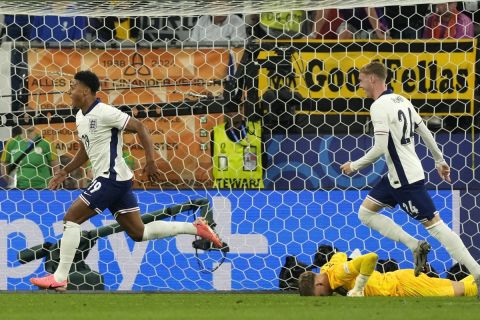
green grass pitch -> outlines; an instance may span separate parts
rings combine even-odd
[[[393,319],[409,320],[418,319],[426,320],[455,319],[463,320],[480,319],[480,302],[475,298],[466,297],[456,298],[349,298],[337,296],[333,297],[302,297],[292,294],[268,293],[119,293],[36,293],[0,293],[0,320],[19,319],[50,320],[91,319],[95,320],[106,319],[190,319],[194,320],[209,319],[263,319],[267,320],[286,319],[310,319],[327,320],[347,319],[351,320],[376,319],[388,320]]]

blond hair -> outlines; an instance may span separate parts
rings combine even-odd
[[[300,275],[298,283],[299,285],[299,292],[301,296],[313,296],[315,292],[315,279],[316,275],[315,273],[310,271],[306,271]]]
[[[377,76],[380,80],[385,81],[387,78],[387,70],[386,66],[382,63],[378,61],[374,61],[364,66],[360,69],[360,73],[362,73],[366,75],[373,75]]]

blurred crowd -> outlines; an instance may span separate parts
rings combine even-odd
[[[200,43],[225,42],[230,41],[242,44],[251,39],[297,39],[342,40],[437,39],[455,39],[472,38],[480,34],[480,2],[447,2],[434,5],[426,4],[369,8],[365,7],[346,9],[331,9],[308,11],[297,10],[285,12],[266,12],[262,14],[183,17],[176,16],[155,18],[149,17],[107,17],[97,18],[81,17],[9,15],[0,16],[1,41],[39,43],[69,43],[79,41],[90,43],[110,43],[125,42],[132,45],[140,42],[151,43],[162,41]],[[32,128],[17,128],[17,132],[3,147],[0,164],[0,187],[34,188],[45,189],[57,166],[70,162],[70,157],[63,155],[58,157],[56,148]],[[91,178],[91,171],[88,166],[81,171],[72,173],[72,178],[65,182],[65,187],[73,189],[86,186]],[[216,133],[218,140],[219,132],[237,130],[237,136],[242,138],[241,131],[247,127],[244,122],[239,122],[237,127],[226,127]],[[259,147],[255,151],[245,153],[256,163],[260,162],[262,151]],[[124,151],[124,156],[133,171],[137,167],[128,149]],[[278,118],[284,125],[288,120]]]
[[[447,2],[434,5],[424,4],[405,6],[394,6],[371,8],[364,7],[351,9],[332,9],[308,11],[296,10],[285,12],[267,12],[259,14],[243,15],[182,17],[177,16],[165,17],[129,17],[125,18],[111,17],[93,18],[78,16],[73,17],[47,16],[5,15],[3,19],[3,28],[2,33],[6,41],[27,41],[58,42],[83,40],[89,42],[125,41],[129,42],[180,41],[206,42],[219,41],[242,41],[251,38],[259,39],[282,38],[349,39],[420,39],[471,38],[480,33],[480,25],[474,21],[480,21],[479,2]]]

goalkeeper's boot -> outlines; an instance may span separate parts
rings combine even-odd
[[[417,248],[413,251],[415,268],[414,269],[414,274],[417,278],[420,275],[423,270],[425,270],[427,260],[427,256],[431,249],[431,248],[430,244],[426,241],[422,240],[418,242]]]
[[[347,294],[348,297],[364,297],[364,290],[360,290],[360,291],[355,290],[355,292],[353,289],[347,292]]]
[[[196,219],[193,223],[197,230],[197,235],[202,238],[206,239],[212,242],[215,248],[222,248],[223,246],[222,242],[219,236],[213,230],[208,224],[206,220],[201,217]]]
[[[32,284],[42,289],[50,289],[55,290],[61,292],[66,291],[67,287],[67,280],[60,282],[55,281],[53,273],[49,275],[44,277],[38,278],[31,278],[30,281]]]

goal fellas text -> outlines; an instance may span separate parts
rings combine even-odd
[[[292,89],[306,99],[327,100],[364,98],[364,94],[359,87],[359,69],[372,61],[381,61],[388,67],[388,85],[397,93],[428,104],[436,105],[438,101],[455,100],[468,104],[473,100],[475,79],[475,42],[471,40],[414,42],[408,43],[403,42],[359,43],[352,42],[344,43],[322,43],[300,42],[283,47],[260,49],[257,55],[259,97],[268,89],[276,89],[286,86]]]

